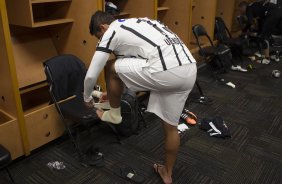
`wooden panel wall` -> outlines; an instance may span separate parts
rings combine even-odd
[[[195,7],[193,8],[192,15],[192,26],[196,24],[200,24],[204,26],[206,29],[211,38],[213,38],[214,30],[215,19],[216,13],[217,0],[194,0],[195,4]],[[191,42],[194,43],[196,42],[194,36],[195,35],[191,35]]]
[[[13,47],[18,80],[20,88],[28,86],[46,80],[46,77],[44,72],[43,63],[48,59],[57,55],[58,55],[55,47],[49,34],[45,29],[40,31],[30,31],[26,33],[19,33],[13,35]]]
[[[164,12],[160,12],[160,14],[164,13],[166,15],[161,16],[162,18],[161,22],[162,21],[173,31],[181,38],[183,42],[187,45],[189,44],[189,39],[191,32],[190,23],[190,19],[191,21],[189,14],[190,14],[192,10],[191,1],[189,0],[185,0],[174,2],[176,1],[165,0],[161,5],[169,8],[168,10]]]
[[[231,30],[233,19],[234,10],[235,4],[235,0],[217,0],[217,9],[216,16],[223,18],[224,21],[228,29]]]
[[[154,6],[155,4],[153,0],[122,0],[119,2],[123,1],[124,3],[124,11],[128,12],[130,13],[130,17],[147,17],[153,19],[154,17],[154,10],[155,12]]]
[[[98,41],[95,37],[91,36],[89,32],[89,25],[92,14],[98,9],[98,5],[97,1],[86,1],[82,4],[80,0],[72,0],[69,12],[67,16],[74,19],[74,23],[63,25],[54,26],[49,28],[54,43],[56,47],[59,54],[72,54],[77,56],[85,62],[88,67],[90,63]]]
[[[9,16],[9,22],[10,24],[26,26],[27,25],[30,27],[32,27],[32,19],[33,21],[32,12],[32,8],[29,2],[29,0],[6,0],[7,5],[7,9]],[[13,6],[16,4],[18,6]]]

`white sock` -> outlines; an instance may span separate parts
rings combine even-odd
[[[101,120],[107,122],[109,122],[115,124],[120,124],[122,121],[121,113],[121,109],[120,107],[118,108],[112,108],[108,111],[105,111],[102,116]]]

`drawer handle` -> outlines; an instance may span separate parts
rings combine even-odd
[[[44,114],[43,117],[43,119],[47,119],[48,118],[48,114]]]
[[[45,137],[49,137],[51,134],[50,130],[49,133],[48,131],[45,135]]]

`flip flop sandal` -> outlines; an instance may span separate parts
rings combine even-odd
[[[123,166],[121,167],[117,170],[116,171],[115,173],[119,176],[123,178],[132,182],[139,183],[143,183],[145,181],[144,177],[136,173],[136,171],[132,168],[127,166]]]
[[[154,169],[154,171],[158,174],[165,184],[172,184],[172,181],[166,182],[164,181],[159,172],[159,168],[163,167],[165,166],[157,163],[153,165]]]

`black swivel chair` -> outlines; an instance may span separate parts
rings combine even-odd
[[[11,174],[8,168],[7,167],[11,161],[11,155],[9,151],[3,146],[0,143],[0,170],[5,169],[7,172],[12,183],[15,183]]]
[[[65,126],[67,132],[71,140],[75,147],[75,149],[79,156],[81,163],[88,165],[95,165],[98,161],[102,159],[102,155],[98,152],[95,152],[96,156],[91,156],[92,159],[91,163],[87,160],[86,156],[82,151],[79,144],[78,135],[79,134],[77,130],[79,124],[88,127],[100,121],[96,114],[95,109],[87,108],[84,103],[83,96],[84,80],[86,73],[86,68],[83,62],[78,58],[72,55],[62,55],[51,58],[44,63],[45,73],[50,87],[49,90],[51,97],[52,103],[54,103],[59,114]],[[77,140],[73,134],[76,134]]]

